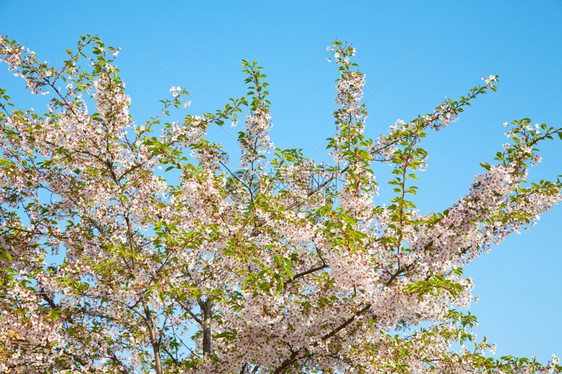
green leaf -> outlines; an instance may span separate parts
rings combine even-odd
[[[13,260],[12,256],[8,253],[0,249],[0,260],[5,261],[11,261]]]

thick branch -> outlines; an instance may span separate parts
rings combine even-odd
[[[303,277],[307,275],[315,272],[330,267],[325,263],[321,263],[323,264],[302,272],[295,275],[294,275],[292,279],[287,279],[289,280],[285,281],[285,286],[291,283],[297,279]]]
[[[368,303],[367,305],[357,312],[351,317],[346,320],[340,325],[329,333],[323,336],[321,340],[325,341],[336,335],[339,332],[344,329],[349,325],[359,316],[366,313],[371,307],[371,303]]]
[[[159,342],[157,338],[156,333],[155,327],[149,310],[143,301],[145,316],[145,320],[147,324],[147,327],[149,331],[149,336],[154,355],[155,361],[155,369],[157,374],[163,374],[162,367],[161,357],[160,355]]]

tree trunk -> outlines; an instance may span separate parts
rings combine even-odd
[[[208,299],[204,301],[200,300],[198,302],[201,309],[202,315],[203,342],[203,351],[205,355],[212,354],[212,344],[211,340],[212,336],[212,309],[213,305],[212,300]]]

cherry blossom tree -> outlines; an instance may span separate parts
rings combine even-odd
[[[463,267],[509,234],[532,225],[541,214],[560,202],[561,181],[526,182],[528,168],[539,161],[537,145],[562,134],[562,130],[525,119],[508,124],[509,143],[475,178],[466,195],[443,211],[420,215],[411,199],[428,153],[420,146],[424,137],[449,125],[476,97],[496,88],[497,76],[491,76],[456,101],[447,99],[429,113],[407,122],[399,121],[376,140],[363,135],[367,112],[361,101],[365,77],[351,60],[356,50],[344,43],[334,42],[328,49],[339,70],[335,115],[336,133],[327,146],[334,163],[315,162],[296,149],[275,149],[270,139],[271,120],[266,78],[258,64],[242,61],[248,96],[231,100],[223,109],[173,122],[170,115],[182,111],[189,92],[174,86],[160,113],[142,124],[134,122],[129,112],[130,100],[115,63],[118,50],[104,45],[97,37],[83,36],[58,69],[38,59],[34,53],[4,36],[0,37],[0,59],[36,94],[46,95],[47,109],[44,114],[15,107],[5,90],[0,90],[0,372],[7,373],[434,373],[550,373],[562,370],[557,358],[546,364],[515,357],[490,358],[492,345],[471,333],[477,319],[466,310],[472,302],[472,281],[463,277]],[[232,167],[223,148],[207,138],[207,129],[235,121],[245,114],[245,128],[239,132],[240,168]],[[373,168],[374,164],[390,168],[393,194],[392,200],[381,202]]]

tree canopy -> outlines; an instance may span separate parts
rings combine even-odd
[[[172,87],[159,115],[137,124],[129,113],[130,101],[115,63],[119,50],[106,46],[96,37],[85,35],[58,68],[43,62],[31,51],[4,36],[0,37],[0,60],[25,81],[32,94],[45,94],[49,101],[46,113],[15,107],[5,90],[0,90],[0,371],[7,373],[392,373],[485,373],[554,372],[562,370],[556,357],[547,364],[510,356],[491,358],[492,345],[471,333],[477,318],[466,311],[473,300],[471,280],[463,277],[463,267],[509,235],[532,224],[560,200],[560,180],[527,183],[528,168],[540,161],[538,146],[543,141],[562,136],[562,129],[522,119],[506,124],[508,141],[491,164],[485,163],[466,194],[445,210],[422,215],[411,200],[428,154],[421,146],[425,136],[449,126],[476,97],[496,89],[497,75],[483,78],[484,82],[456,100],[446,99],[431,112],[406,122],[398,121],[375,140],[363,135],[367,112],[362,101],[365,78],[353,61],[354,47],[336,40],[328,49],[340,72],[336,84],[335,136],[326,144],[333,163],[315,162],[298,149],[275,149],[268,133],[272,125],[267,78],[258,63],[243,61],[247,96],[230,100],[222,109],[197,115],[186,114],[182,121],[169,120],[171,114],[183,112],[190,94],[182,87]],[[230,166],[229,155],[206,135],[209,127],[238,121],[240,115],[245,127],[239,133],[240,167]],[[394,196],[388,201],[379,201],[378,182],[391,184]],[[380,164],[392,172],[390,180],[376,182],[374,166]]]

